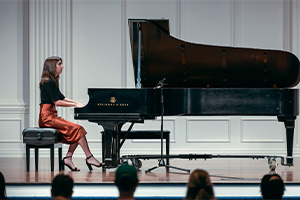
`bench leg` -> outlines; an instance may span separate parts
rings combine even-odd
[[[27,172],[29,172],[30,160],[30,149],[29,145],[26,144],[26,168]]]
[[[105,141],[104,143],[105,140],[104,133],[102,133],[102,163],[105,163]],[[105,171],[105,167],[102,167],[102,171]]]
[[[35,147],[35,170],[38,171],[38,164],[39,152],[39,148],[37,147]]]
[[[50,146],[50,158],[51,168],[51,172],[55,171],[54,170],[54,144]]]
[[[59,171],[63,170],[62,169],[62,147],[59,147],[58,150],[58,157],[59,167]]]
[[[169,165],[169,150],[170,146],[169,148],[170,140],[169,134],[167,134],[166,139],[166,156],[167,156],[166,160],[166,164]]]

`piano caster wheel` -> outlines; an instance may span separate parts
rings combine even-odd
[[[278,165],[275,158],[273,157],[271,158],[269,158],[269,163],[270,173],[276,173],[276,171],[275,170]]]
[[[128,163],[128,159],[124,158],[126,159],[120,159],[119,163],[120,162],[119,164],[121,165],[125,163],[129,164]]]
[[[138,169],[139,171],[142,166],[142,162],[138,159],[132,159],[132,164],[136,167],[137,171]]]

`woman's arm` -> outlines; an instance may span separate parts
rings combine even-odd
[[[62,99],[64,100],[58,100],[53,103],[57,106],[66,107],[77,107],[79,108],[82,107],[86,106],[82,104],[73,100],[66,98]]]
[[[64,98],[63,101],[71,103],[75,103],[75,104],[84,106],[84,105],[76,101],[66,98]]]

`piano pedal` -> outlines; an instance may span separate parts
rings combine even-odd
[[[277,165],[278,167],[278,163],[277,163],[275,158],[273,157],[272,157],[268,159],[270,171],[269,173],[272,174],[273,173],[277,173],[276,170]]]
[[[118,164],[117,159],[107,158],[106,157],[104,161],[105,163],[104,167],[107,168],[114,168],[118,167]]]
[[[121,158],[120,161],[121,166],[122,164],[127,163],[128,165],[128,159],[126,158]]]

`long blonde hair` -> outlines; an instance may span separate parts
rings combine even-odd
[[[62,61],[62,59],[60,57],[56,56],[52,56],[47,58],[46,59],[44,63],[43,68],[43,69],[41,77],[41,80],[39,84],[39,88],[45,81],[46,83],[49,79],[50,78],[52,79],[57,87],[59,87],[59,76],[55,76],[56,72],[56,63],[59,61],[63,62]]]
[[[189,180],[187,186],[187,193],[185,199],[186,200],[195,200],[205,199],[214,200],[215,198],[213,188],[213,186],[210,180],[209,174],[205,170],[197,169],[193,171],[189,178]]]

